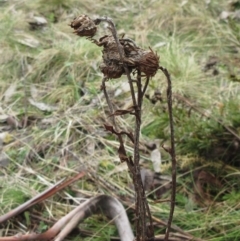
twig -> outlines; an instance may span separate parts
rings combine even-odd
[[[72,178],[68,180],[65,181],[63,180],[60,181],[52,187],[44,191],[35,197],[31,199],[25,203],[12,210],[8,213],[4,215],[0,216],[0,224],[4,222],[12,217],[17,215],[22,212],[34,205],[45,200],[49,197],[53,195],[57,192],[68,186],[72,183],[83,177],[85,174],[84,172],[80,172]]]
[[[107,92],[105,83],[107,79],[104,77],[102,81],[102,84],[101,89],[103,90],[104,94],[105,97],[108,105],[109,110],[110,110],[112,121],[116,131],[118,130],[115,119],[115,116],[113,114],[113,110],[114,112],[112,104],[110,100]],[[124,142],[121,135],[117,135],[120,145],[121,149],[122,147],[121,151],[123,152],[122,154],[127,157],[127,153],[124,146]],[[131,172],[132,168],[132,164],[129,160],[127,163],[130,170]]]
[[[25,128],[26,128],[27,124],[28,114],[28,107],[29,107],[27,90],[26,75],[26,73],[24,76],[25,69],[24,65],[28,65],[25,63],[24,63],[23,64],[23,59],[22,58],[21,60],[21,69],[22,75],[23,77],[21,78],[24,90],[24,117],[22,127]],[[26,58],[25,60],[24,58],[25,61],[24,62],[25,62],[26,62]]]
[[[145,93],[148,86],[150,77],[146,77],[146,79],[144,87],[142,93],[142,97],[143,97]]]
[[[95,213],[101,212],[105,214],[109,218],[114,221],[118,230],[121,241],[132,241],[134,238],[132,230],[125,210],[121,203],[116,199],[112,197],[104,195],[99,195],[101,196],[94,197],[85,202],[73,210],[76,213],[61,231],[55,239],[55,241],[62,241],[72,230],[80,221],[85,219]]]
[[[134,182],[136,194],[136,211],[137,219],[138,219],[136,223],[136,235],[137,241],[141,238],[145,240],[146,234],[146,198],[144,189],[143,184],[141,179],[139,162],[140,158],[139,151],[139,137],[141,122],[141,106],[142,100],[141,96],[142,92],[141,87],[141,73],[142,72],[138,71],[137,80],[137,86],[138,94],[137,105],[135,109],[135,126],[134,147],[134,173],[135,175]]]
[[[119,235],[122,241],[133,241],[134,237],[127,215],[124,208],[120,202],[116,199],[112,197],[104,195],[99,195],[101,196],[94,197],[86,201],[78,206],[66,215],[60,219],[49,229],[45,232],[40,234],[33,233],[29,234],[20,235],[5,237],[0,237],[0,241],[22,241],[33,240],[46,241],[53,240],[60,241],[64,240],[67,235],[71,232],[80,221],[90,216],[95,213],[102,212],[112,220],[114,221],[118,229]]]
[[[107,80],[107,78],[105,77],[103,77],[102,82],[101,90],[103,90],[104,95],[108,105],[108,107],[110,111],[110,115],[112,119],[112,122],[117,132],[117,127],[115,119],[115,116],[113,115],[114,111],[113,107],[108,95],[106,88],[106,84],[105,84]]]
[[[139,195],[139,200],[143,199],[143,201],[139,201],[143,204],[142,208],[140,205],[138,212],[141,216],[141,218],[143,218],[142,228],[142,232],[141,236],[144,237],[143,235],[147,235],[146,239],[147,238],[153,238],[154,236],[154,232],[152,220],[151,213],[147,200],[144,187],[142,181],[140,171],[140,167],[139,162],[140,158],[139,153],[139,138],[141,122],[141,117],[142,103],[144,94],[142,94],[146,91],[149,81],[149,77],[147,77],[143,91],[142,88],[141,71],[138,70],[137,77],[137,85],[138,95],[136,112],[135,129],[134,153],[134,163],[136,176],[141,180],[136,180],[136,185],[138,185],[139,190],[137,194]],[[149,220],[149,224],[148,231],[145,229],[147,229],[146,224],[146,212]]]
[[[165,241],[168,241],[169,235],[170,230],[174,212],[175,205],[176,191],[176,158],[175,149],[174,130],[173,116],[172,107],[172,93],[171,78],[169,73],[167,69],[160,66],[159,69],[163,72],[167,79],[168,86],[167,91],[168,109],[169,115],[170,129],[171,135],[170,133],[171,141],[171,148],[169,151],[170,156],[171,154],[172,162],[172,185],[171,204],[169,216],[168,223],[166,230],[165,237]]]

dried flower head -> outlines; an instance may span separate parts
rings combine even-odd
[[[159,56],[150,49],[150,51],[144,51],[140,58],[138,63],[139,65],[139,70],[144,73],[147,77],[153,77],[156,73],[158,71],[159,65]]]
[[[96,34],[97,28],[93,20],[91,19],[86,15],[81,15],[77,17],[71,22],[70,26],[75,30],[74,33],[80,36],[92,37],[91,38]]]
[[[100,64],[100,68],[101,72],[105,75],[104,76],[110,79],[114,79],[119,78],[125,73],[125,71],[122,65],[115,61],[110,61],[112,62],[105,62]]]
[[[99,46],[103,46],[102,56],[103,62],[100,66],[100,69],[104,76],[110,79],[114,78],[118,78],[122,77],[120,76],[125,73],[121,60],[119,52],[118,47],[113,36],[111,35],[106,35],[97,40],[99,41],[95,40],[93,42]],[[119,47],[123,48],[123,45]]]
[[[153,77],[158,70],[159,66],[159,56],[152,51],[151,49],[147,51],[140,48],[136,45],[134,41],[128,38],[123,38],[123,37],[119,39],[119,44],[115,41],[115,37],[112,35],[106,35],[102,37],[98,40],[92,38],[96,33],[97,29],[96,25],[99,24],[99,19],[92,20],[86,15],[80,15],[71,22],[70,26],[76,30],[73,32],[80,36],[85,36],[90,38],[92,42],[99,46],[103,46],[102,57],[103,62],[100,66],[100,69],[106,78],[120,78],[125,72],[123,65],[127,66],[130,74],[133,70],[138,70],[143,73],[148,77]],[[120,58],[120,52],[124,54]],[[119,49],[121,50],[119,53]]]

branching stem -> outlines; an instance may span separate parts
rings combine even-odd
[[[176,190],[176,157],[175,150],[174,131],[174,124],[172,106],[172,93],[171,78],[169,73],[167,69],[160,66],[159,69],[163,72],[167,79],[168,86],[167,91],[167,96],[168,108],[169,116],[170,130],[171,144],[171,148],[169,151],[170,156],[171,154],[172,164],[172,185],[171,204],[170,211],[167,228],[166,227],[165,239],[163,240],[168,241],[171,225],[173,218],[174,210],[175,206]]]
[[[143,97],[146,90],[149,82],[149,78],[147,77],[144,88],[142,90],[141,76],[141,72],[142,71],[138,70],[137,81],[133,81],[131,77],[130,72],[127,66],[124,61],[125,54],[122,47],[116,32],[115,24],[113,22],[110,18],[105,17],[103,18],[99,18],[95,20],[95,23],[98,24],[102,21],[106,22],[110,25],[110,29],[117,45],[118,51],[120,56],[121,64],[123,64],[124,69],[129,83],[132,99],[133,105],[135,109],[135,121],[134,144],[134,159],[132,164],[131,158],[128,158],[127,164],[130,169],[132,176],[136,194],[136,241],[151,240],[154,236],[151,214],[146,197],[140,173],[140,167],[139,162],[140,158],[139,149],[139,139],[141,123],[141,114]],[[103,80],[102,87],[111,112],[113,112],[109,98],[107,94],[105,84],[105,80]],[[137,101],[136,99],[134,87],[133,83],[136,83],[137,87]],[[120,146],[123,147],[123,141],[120,135],[119,138]],[[148,216],[150,227],[147,227],[147,216]],[[116,125],[115,121],[113,125]],[[124,151],[125,153],[125,147]]]

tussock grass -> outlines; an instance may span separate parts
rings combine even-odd
[[[230,240],[239,240],[240,234],[238,229],[239,203],[239,154],[236,149],[239,142],[224,126],[230,127],[239,137],[240,119],[239,54],[240,40],[238,20],[219,19],[221,12],[229,10],[229,2],[221,1],[182,1],[171,0],[167,1],[125,1],[105,0],[100,2],[86,1],[25,0],[0,2],[0,115],[14,116],[20,124],[27,115],[28,121],[26,128],[17,127],[1,119],[0,131],[7,131],[13,136],[13,141],[4,145],[3,150],[8,157],[8,165],[0,170],[0,214],[5,213],[49,186],[61,178],[70,176],[82,168],[88,170],[88,176],[62,192],[1,227],[7,235],[33,230],[39,232],[43,231],[85,198],[101,193],[113,195],[119,198],[125,205],[131,219],[132,213],[129,208],[133,199],[129,175],[117,156],[118,144],[113,136],[103,130],[102,124],[108,121],[108,113],[106,103],[100,90],[101,76],[98,66],[101,56],[101,49],[88,41],[73,35],[68,25],[73,17],[83,13],[92,16],[101,16],[106,15],[113,18],[120,33],[124,33],[143,47],[151,46],[160,56],[161,64],[169,70],[173,79],[175,125],[179,172],[176,210],[173,223],[196,237],[211,241]],[[156,90],[162,92],[162,102],[152,103],[146,99],[144,103],[141,142],[157,139],[167,144],[169,140],[168,116],[166,110],[166,81],[159,72],[151,81],[148,93],[151,98]],[[117,235],[115,227],[100,216],[94,216],[79,226],[88,235],[86,229],[97,235],[83,240],[106,240]],[[196,180],[194,176],[197,170],[203,170],[214,175],[220,181],[222,186],[218,188],[207,185],[204,191],[210,195],[208,198],[196,195]],[[169,203],[154,203],[149,198],[154,217],[164,220],[168,219]],[[44,29],[30,30],[28,22],[32,15],[45,17],[49,22]],[[115,98],[115,106],[121,108],[129,107],[129,93],[124,91]],[[123,76],[121,81],[112,80],[107,83],[111,90],[109,95],[114,95],[116,89],[121,90],[122,82],[127,80]],[[130,129],[133,125],[131,116],[118,119],[124,129]],[[169,156],[161,149],[164,162],[163,169],[166,175],[169,170]],[[151,169],[149,153],[142,153],[143,165]],[[31,104],[29,98],[44,105],[43,109]],[[215,65],[205,68],[213,56],[217,59]],[[68,240],[82,240],[84,238],[71,235]],[[164,233],[164,227],[157,227],[155,233]],[[131,154],[133,150],[131,144],[127,143],[127,151]],[[34,46],[28,46],[27,38]],[[102,33],[107,33],[107,29],[101,29]],[[184,97],[187,102],[176,98]]]

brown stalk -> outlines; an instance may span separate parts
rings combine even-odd
[[[112,104],[112,102],[111,102],[106,89],[106,84],[105,84],[107,79],[104,77],[102,81],[102,84],[101,89],[102,89],[108,105],[109,111],[110,109],[111,116],[110,116],[112,120],[113,124],[115,128],[115,131],[118,131],[117,124],[116,126],[115,116],[113,115],[114,111]],[[121,135],[117,135],[120,145],[121,148],[122,146],[122,151],[124,156],[127,157],[127,153],[125,149],[123,139]],[[128,163],[128,166],[131,171],[132,168],[130,167],[132,167],[130,162],[126,162]]]
[[[150,208],[149,208],[142,181],[140,171],[140,167],[139,163],[140,157],[139,142],[139,138],[141,122],[141,114],[143,97],[148,85],[149,81],[149,77],[146,78],[146,81],[143,89],[142,90],[141,76],[141,72],[138,68],[137,73],[137,79],[136,83],[137,87],[137,100],[136,100],[134,87],[133,84],[134,81],[131,78],[130,72],[128,67],[124,60],[124,54],[123,49],[119,40],[117,34],[115,26],[113,22],[110,18],[105,17],[103,18],[99,18],[93,21],[98,24],[102,21],[107,22],[110,26],[111,33],[114,38],[117,45],[120,58],[122,66],[123,65],[128,81],[130,88],[133,104],[135,108],[135,120],[134,143],[134,157],[133,164],[130,157],[127,157],[123,141],[121,135],[118,135],[121,150],[126,160],[132,176],[136,194],[136,241],[145,240],[150,240],[154,238],[154,233],[151,216]],[[105,83],[106,79],[104,78],[102,82],[102,88],[110,110],[112,116],[113,110],[112,105],[107,93]],[[116,130],[116,124],[113,115],[112,119]],[[147,228],[147,215],[149,220],[150,225]]]
[[[152,221],[151,213],[147,200],[145,193],[145,190],[142,181],[140,171],[140,167],[139,163],[140,157],[139,152],[140,154],[139,147],[139,138],[141,122],[141,115],[143,96],[144,96],[143,92],[146,90],[149,78],[148,77],[145,83],[144,89],[142,92],[142,88],[141,71],[139,70],[138,69],[137,82],[136,81],[137,87],[138,95],[137,102],[137,107],[135,111],[136,116],[135,123],[135,132],[134,153],[134,157],[135,177],[137,178],[134,183],[136,190],[137,197],[136,200],[137,217],[141,218],[143,223],[137,222],[137,226],[136,230],[137,234],[139,231],[139,236],[146,239],[142,240],[146,240],[154,238],[154,233]],[[146,212],[147,214],[149,219],[149,223],[150,223],[149,227],[146,226],[147,220],[147,219]],[[138,239],[138,235],[137,236],[137,241]]]
[[[171,78],[169,73],[167,69],[160,66],[159,68],[163,73],[166,76],[167,80],[168,87],[167,90],[167,95],[168,111],[169,115],[170,131],[171,143],[171,147],[169,151],[168,151],[171,156],[172,162],[172,187],[171,200],[171,204],[168,222],[165,235],[165,241],[168,241],[170,229],[171,229],[171,225],[173,218],[174,210],[175,206],[176,192],[176,158],[175,149],[174,130],[173,112],[172,109],[172,93]]]
[[[141,122],[141,112],[142,108],[143,92],[145,92],[147,87],[147,80],[144,90],[142,91],[141,77],[141,73],[138,69],[137,81],[136,83],[137,87],[138,98],[136,102],[134,87],[133,86],[133,82],[131,78],[129,70],[126,64],[124,63],[123,58],[124,55],[120,46],[120,43],[116,33],[116,28],[112,21],[110,20],[111,27],[111,31],[113,35],[118,46],[118,50],[127,76],[130,87],[133,104],[135,107],[135,122],[134,145],[134,172],[132,172],[134,185],[135,186],[136,196],[136,240],[138,241],[143,240],[147,240],[154,237],[154,234],[151,217],[151,213],[147,201],[140,173],[140,167],[139,162],[140,158],[139,151],[139,138]],[[150,221],[150,226],[148,231],[147,225],[147,221],[146,210]]]

